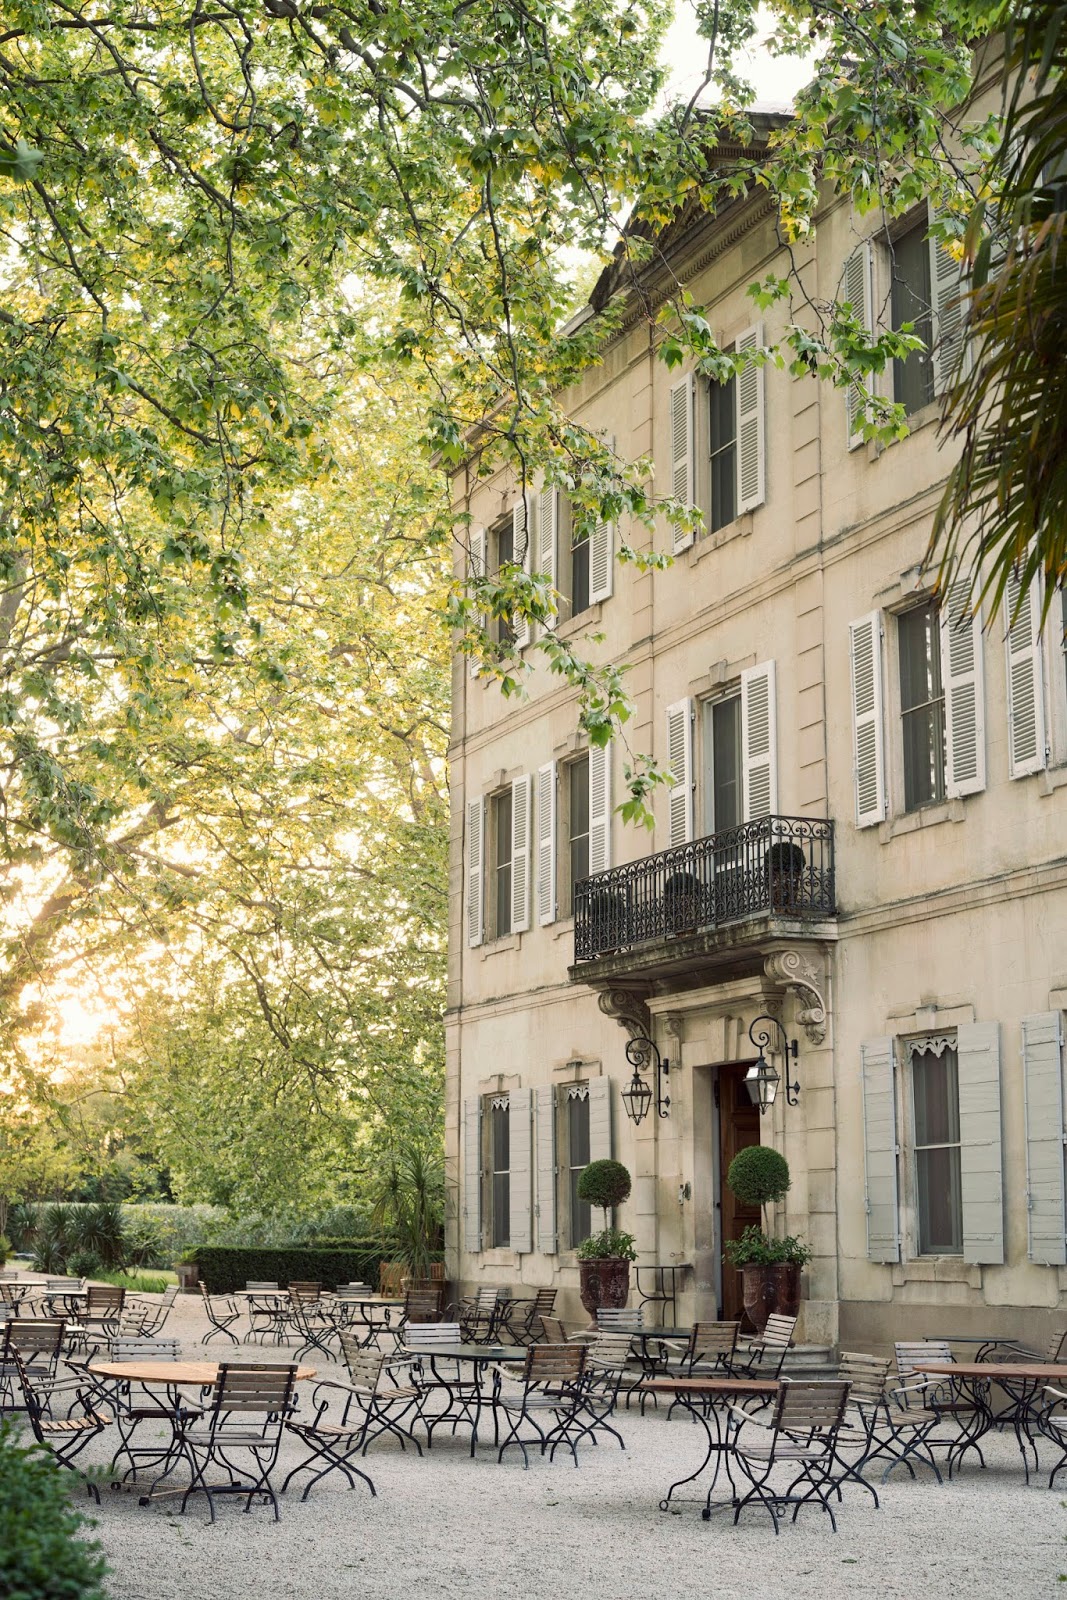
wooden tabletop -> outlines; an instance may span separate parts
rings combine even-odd
[[[776,1394],[780,1384],[776,1380],[729,1376],[716,1378],[678,1378],[664,1377],[645,1380],[640,1386],[640,1390],[671,1393],[680,1395],[749,1394]]]
[[[221,1363],[213,1362],[149,1360],[135,1361],[124,1362],[95,1362],[90,1364],[88,1370],[94,1374],[114,1378],[179,1385],[209,1386],[217,1382]],[[296,1373],[297,1380],[308,1379],[316,1375],[316,1368],[299,1366]]]
[[[913,1370],[924,1375],[972,1378],[985,1378],[995,1382],[1002,1377],[1012,1379],[1048,1379],[1060,1382],[1067,1381],[1067,1365],[1036,1362],[970,1362],[948,1363],[920,1362],[911,1364]]]

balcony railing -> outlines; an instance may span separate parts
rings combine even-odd
[[[609,870],[581,881],[575,887],[575,962],[587,961],[647,942],[693,933],[760,915],[816,920],[835,915],[833,825],[830,820],[768,816]]]

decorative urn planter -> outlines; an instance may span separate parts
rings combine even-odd
[[[621,1258],[599,1258],[579,1261],[581,1302],[591,1319],[591,1326],[596,1327],[596,1312],[600,1307],[620,1309],[625,1307],[629,1292],[629,1261]]]
[[[801,1266],[791,1262],[781,1262],[767,1265],[750,1263],[742,1267],[744,1310],[759,1334],[763,1334],[769,1315],[778,1314],[796,1317],[799,1311]]]

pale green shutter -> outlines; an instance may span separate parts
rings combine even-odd
[[[737,455],[737,507],[739,512],[750,511],[763,503],[765,498],[764,399],[764,368],[750,361],[738,375],[735,383]],[[762,326],[757,324],[740,335],[735,344],[738,352],[761,348],[763,340]]]
[[[471,1097],[464,1101],[463,1126],[463,1151],[464,1163],[462,1188],[463,1198],[463,1230],[464,1250],[469,1253],[479,1253],[482,1247],[481,1201],[482,1197],[482,1139],[481,1135],[482,1103],[480,1097]]]
[[[544,926],[554,922],[556,915],[556,762],[550,762],[538,769],[536,814],[537,844],[536,873],[539,923]]]
[[[1005,608],[1009,626],[1006,636],[1010,775],[1014,780],[1043,770],[1047,763],[1041,623],[1041,590],[1039,580],[1034,579],[1024,591],[1018,577],[1013,572],[1009,577],[1005,592]]]
[[[609,1078],[599,1077],[589,1081],[590,1161],[610,1159],[612,1154],[611,1087]]]
[[[1004,1260],[999,1025],[995,1023],[963,1024],[957,1030],[963,1231],[963,1257],[968,1263],[1001,1264]]]
[[[589,865],[590,875],[607,870],[611,864],[611,829],[612,807],[611,761],[612,743],[602,746],[592,745],[589,749],[588,777],[589,785]]]
[[[528,1253],[533,1249],[532,1226],[532,1095],[529,1088],[509,1091],[510,1207],[510,1247],[518,1253]]]
[[[667,765],[673,780],[668,799],[669,822],[668,841],[671,847],[681,846],[690,841],[694,834],[694,786],[693,775],[692,700],[687,698],[667,708]]]
[[[986,785],[984,715],[983,640],[980,611],[969,614],[970,580],[966,576],[952,585],[945,596],[940,615],[940,646],[945,702],[946,740],[946,793],[951,796],[962,796],[982,791]]]
[[[950,387],[956,375],[964,345],[965,317],[965,284],[960,265],[940,241],[931,234],[929,238],[933,344],[932,355],[935,393],[941,395]],[[934,222],[935,215],[931,207],[929,221]]]
[[[558,1251],[556,1181],[556,1095],[552,1085],[536,1089],[536,1162],[537,1184],[537,1250],[543,1254],[554,1254]]]
[[[531,495],[525,495],[518,500],[513,508],[513,543],[514,561],[527,572],[532,571],[534,530],[533,499]],[[515,647],[521,649],[529,645],[532,635],[532,625],[527,617],[516,616],[514,621]]]
[[[749,822],[776,813],[778,808],[776,752],[776,703],[775,666],[772,660],[741,672],[741,725],[743,820]]]
[[[1027,1161],[1028,1256],[1032,1262],[1049,1265],[1067,1265],[1067,1186],[1065,1182],[1065,1137],[1062,1012],[1052,1011],[1022,1018],[1022,1048],[1024,1073]]]
[[[873,333],[873,298],[871,245],[865,242],[850,255],[844,269],[842,285],[842,299],[850,304],[854,315],[868,334]],[[848,446],[852,449],[864,443],[863,426],[865,414],[865,400],[871,389],[872,380],[869,376],[865,378],[855,378],[846,389],[846,411]]]
[[[671,493],[674,498],[691,508],[695,501],[694,413],[695,395],[693,374],[689,374],[671,387],[669,398],[670,444],[671,452]],[[672,548],[675,555],[692,545],[694,538],[692,530],[683,530],[679,525],[672,525]]]
[[[894,1263],[900,1260],[897,1162],[898,1158],[895,1078],[893,1040],[887,1036],[863,1042],[861,1049],[867,1228],[867,1254],[870,1260]]]
[[[857,827],[864,827],[884,820],[886,812],[881,612],[876,611],[850,624],[850,639],[853,729],[854,780]]]
[[[485,803],[482,796],[468,803],[467,872],[467,930],[469,947],[480,946],[484,938],[484,855],[485,833]]]
[[[485,577],[487,569],[487,533],[483,527],[471,527],[469,535],[468,564],[468,585],[472,587],[476,581]],[[478,657],[472,656],[469,662],[469,669],[471,677],[477,677],[482,669]],[[485,628],[487,620],[484,613],[478,612],[476,621],[480,627]]]
[[[537,571],[547,579],[554,590],[557,585],[557,549],[559,525],[559,491],[549,485],[541,491],[538,501],[537,523],[538,549]],[[556,619],[553,615],[547,625],[554,626]]]
[[[531,918],[531,777],[524,775],[512,783],[511,932],[521,932],[529,929]]]

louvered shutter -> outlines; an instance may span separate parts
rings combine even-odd
[[[538,496],[537,523],[537,571],[547,579],[554,590],[557,585],[557,555],[559,524],[559,491],[553,487],[545,487]],[[546,625],[554,626],[554,618]]]
[[[899,1262],[900,1256],[898,1199],[896,1098],[893,1041],[888,1037],[879,1037],[861,1044],[867,1231],[867,1254],[869,1259],[880,1262]]]
[[[737,454],[737,506],[739,512],[746,512],[762,504],[765,499],[764,405],[764,368],[749,362],[738,375],[735,383]],[[763,340],[762,326],[758,324],[742,333],[735,345],[738,352],[761,348]]]
[[[1014,780],[1041,770],[1046,766],[1046,744],[1042,648],[1040,627],[1041,595],[1039,580],[1035,579],[1024,592],[1017,576],[1011,574],[1005,592],[1008,631],[1006,636],[1010,775]]]
[[[589,794],[589,869],[591,875],[606,870],[611,866],[611,827],[612,805],[611,756],[612,746],[610,742],[605,746],[590,746],[588,770]]]
[[[775,664],[773,660],[743,671],[741,677],[741,732],[742,754],[743,819],[747,823],[778,812],[776,746]]]
[[[671,462],[671,494],[687,506],[693,506],[695,499],[694,407],[695,386],[691,373],[670,388],[669,407]],[[672,525],[672,548],[675,555],[692,545],[694,538],[692,530],[686,531],[676,525]]]
[[[531,915],[530,849],[531,843],[531,777],[524,775],[514,781],[512,786],[511,932],[524,932],[530,927]]]
[[[1004,1261],[999,1025],[995,1023],[963,1024],[957,1030],[963,1243],[963,1259],[969,1263],[1000,1264]]]
[[[980,792],[986,785],[984,714],[983,639],[980,614],[968,615],[969,580],[964,579],[953,584],[948,591],[940,614],[940,634],[942,678],[944,688],[947,742],[946,791],[949,796],[961,796]]]
[[[532,1126],[532,1096],[530,1088],[509,1091],[509,1186],[510,1248],[519,1254],[528,1253],[533,1249],[532,1222],[532,1187],[533,1175]]]
[[[479,1253],[482,1247],[481,1203],[482,1199],[482,1103],[480,1097],[471,1097],[464,1101],[463,1124],[464,1133],[463,1208],[463,1228],[464,1250],[469,1253]]]
[[[853,312],[867,333],[873,333],[872,257],[870,243],[863,243],[852,253],[845,265],[842,286],[842,296],[852,307]],[[863,443],[864,400],[871,387],[871,378],[855,378],[846,390],[846,409],[848,444],[851,450]]]
[[[467,884],[467,917],[468,945],[474,947],[482,944],[484,936],[484,831],[485,801],[480,797],[468,803],[468,828],[467,849],[468,861]]]
[[[612,1158],[612,1137],[610,1079],[601,1077],[590,1080],[589,1087],[590,1161]]]
[[[514,560],[527,572],[532,571],[534,530],[533,499],[531,495],[527,495],[517,501],[512,510]],[[514,628],[516,649],[522,649],[529,645],[532,635],[532,627],[528,618],[515,617]]]
[[[556,919],[556,803],[557,791],[556,762],[550,762],[539,769],[537,779],[537,799],[536,810],[537,844],[536,870],[539,921],[541,925],[551,924]]]
[[[668,765],[673,781],[669,796],[669,845],[673,847],[685,844],[693,838],[694,820],[692,710],[692,700],[687,698],[667,708],[667,741]]]
[[[886,812],[881,631],[881,613],[876,611],[850,625],[850,638],[856,826],[863,827],[885,820]]]
[[[933,341],[932,355],[935,393],[940,395],[950,387],[955,377],[963,348],[965,319],[964,284],[960,265],[940,241],[931,234],[929,238]],[[931,209],[930,222],[935,219]]]
[[[1062,1012],[1056,1011],[1027,1016],[1022,1019],[1022,1047],[1024,1074],[1027,1168],[1028,1256],[1032,1262],[1048,1265],[1067,1265],[1067,1186],[1065,1182],[1065,1135]]]
[[[536,1096],[537,1250],[543,1254],[556,1254],[558,1249],[557,1229],[556,1170],[556,1096],[553,1086],[537,1088]]]
[[[471,527],[469,535],[468,568],[468,581],[483,578],[486,574],[487,535],[483,527]],[[472,677],[478,677],[480,670],[480,664],[477,658],[471,657],[469,670]],[[486,620],[483,613],[478,613],[478,624],[484,628]]]
[[[614,556],[614,524],[607,522],[598,522],[593,528],[590,538],[590,602],[595,603],[611,598],[613,590]]]

